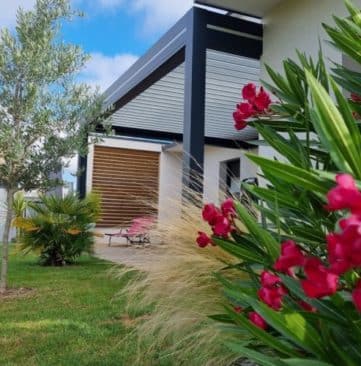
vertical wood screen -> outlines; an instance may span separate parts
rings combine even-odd
[[[156,215],[157,211],[156,207],[158,200],[159,176],[159,152],[154,152],[99,146],[95,146],[94,154],[93,177],[92,185],[93,191],[101,194],[102,204],[102,214],[98,227],[127,226],[134,218],[146,215]]]

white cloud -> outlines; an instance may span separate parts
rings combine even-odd
[[[121,0],[97,0],[100,6],[104,8],[112,8],[116,7],[120,5],[125,1]]]
[[[0,0],[0,28],[5,27],[12,26],[15,24],[16,20],[16,12],[19,7],[21,7],[27,10],[31,9],[34,5],[35,4],[35,0]]]
[[[64,159],[64,161],[63,162],[66,167],[64,168],[64,172],[68,173],[69,174],[74,175],[77,173],[78,169],[78,155],[77,155],[70,159]]]
[[[88,11],[100,10],[104,11],[115,10],[121,8],[124,10],[129,11],[134,15],[141,18],[138,19],[143,23],[143,30],[146,34],[162,32],[172,25],[180,18],[193,6],[193,0],[172,0],[174,1],[166,0],[93,0],[92,7]],[[83,6],[87,6],[87,0],[73,0]]]
[[[107,88],[122,74],[136,61],[138,57],[134,55],[130,54],[123,54],[112,56],[107,56],[100,53],[93,53],[91,59],[86,66],[85,70],[82,74],[82,79],[89,84],[93,86],[99,86],[102,92]]]
[[[72,0],[73,5],[77,8],[84,8],[86,13],[90,14],[97,10],[108,11],[113,11],[120,8],[132,12],[135,16],[140,16],[143,23],[143,31],[147,33],[155,33],[164,31],[182,16],[193,4],[193,0],[177,0],[173,1],[167,0]],[[36,0],[0,0],[0,28],[4,26],[14,26],[16,19],[16,11],[20,5],[25,9],[31,9],[34,5]]]
[[[144,16],[144,31],[148,33],[149,32],[155,33],[153,32],[163,31],[172,25],[179,19],[191,8],[193,4],[193,0],[179,0],[170,2],[169,0],[132,0],[132,5],[131,9],[136,12],[141,12]]]

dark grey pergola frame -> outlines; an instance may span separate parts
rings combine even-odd
[[[142,57],[107,90],[105,94],[109,103],[113,105],[112,113],[117,111],[176,67],[185,62],[184,118],[183,137],[176,134],[117,127],[116,132],[120,134],[132,136],[153,137],[158,136],[183,141],[183,181],[185,188],[201,192],[203,191],[203,183],[198,180],[202,175],[204,160],[204,143],[214,144],[220,146],[234,145],[234,141],[208,138],[205,135],[205,103],[206,81],[206,50],[210,49],[260,60],[262,50],[263,24],[213,12],[197,7],[193,7]],[[84,196],[86,191],[86,169],[87,161],[86,157],[80,157],[79,164],[83,171],[78,180],[78,190],[80,196]],[[238,141],[239,146],[247,148],[249,144]]]

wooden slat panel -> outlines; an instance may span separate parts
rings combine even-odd
[[[93,171],[93,179],[92,183],[93,191],[100,193],[102,200],[102,215],[97,226],[105,227],[109,227],[117,225],[124,226],[128,225],[134,218],[145,215],[156,215],[157,213],[155,208],[158,200],[159,176],[159,153],[155,152],[125,149],[100,146],[95,146],[94,152]]]

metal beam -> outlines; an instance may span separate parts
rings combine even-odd
[[[249,38],[244,36],[234,34],[230,34],[220,30],[207,29],[207,48],[215,50],[240,56],[247,57],[255,59],[260,59],[262,52],[263,48],[263,44],[262,40]]]
[[[258,16],[254,15],[253,15],[250,13],[237,11],[237,10],[229,8],[230,7],[221,6],[217,6],[211,5],[205,1],[200,0],[196,0],[195,3],[201,5],[209,7],[213,7],[217,9],[227,11],[225,12],[233,13],[248,17],[261,20],[262,18]]]
[[[194,7],[188,15],[187,24],[187,33],[185,55],[185,77],[183,142],[183,185],[184,187],[183,194],[193,191],[203,194],[203,176],[204,154],[205,132],[205,101],[206,79],[206,13]]]
[[[113,126],[112,128],[116,135],[124,137],[134,138],[134,137],[143,139],[154,140],[167,140],[171,142],[183,143],[183,134],[160,131],[147,130],[125,127],[117,126]],[[246,150],[254,148],[254,145],[248,143],[244,141],[211,137],[205,137],[204,141],[206,145],[221,147],[234,148],[240,148]],[[104,133],[104,131],[100,126],[97,130],[97,133]],[[255,135],[254,139],[258,138]]]
[[[197,9],[206,15],[206,21],[208,26],[210,25],[214,26],[227,28],[228,30],[247,34],[258,37],[263,37],[263,26],[262,24],[243,19],[237,18],[226,14],[226,15],[221,14],[201,9]]]
[[[86,195],[86,188],[87,180],[86,182],[87,172],[87,155],[85,156],[80,156],[79,154],[78,159],[78,166],[79,174],[77,177],[77,190],[79,198],[83,199]]]

